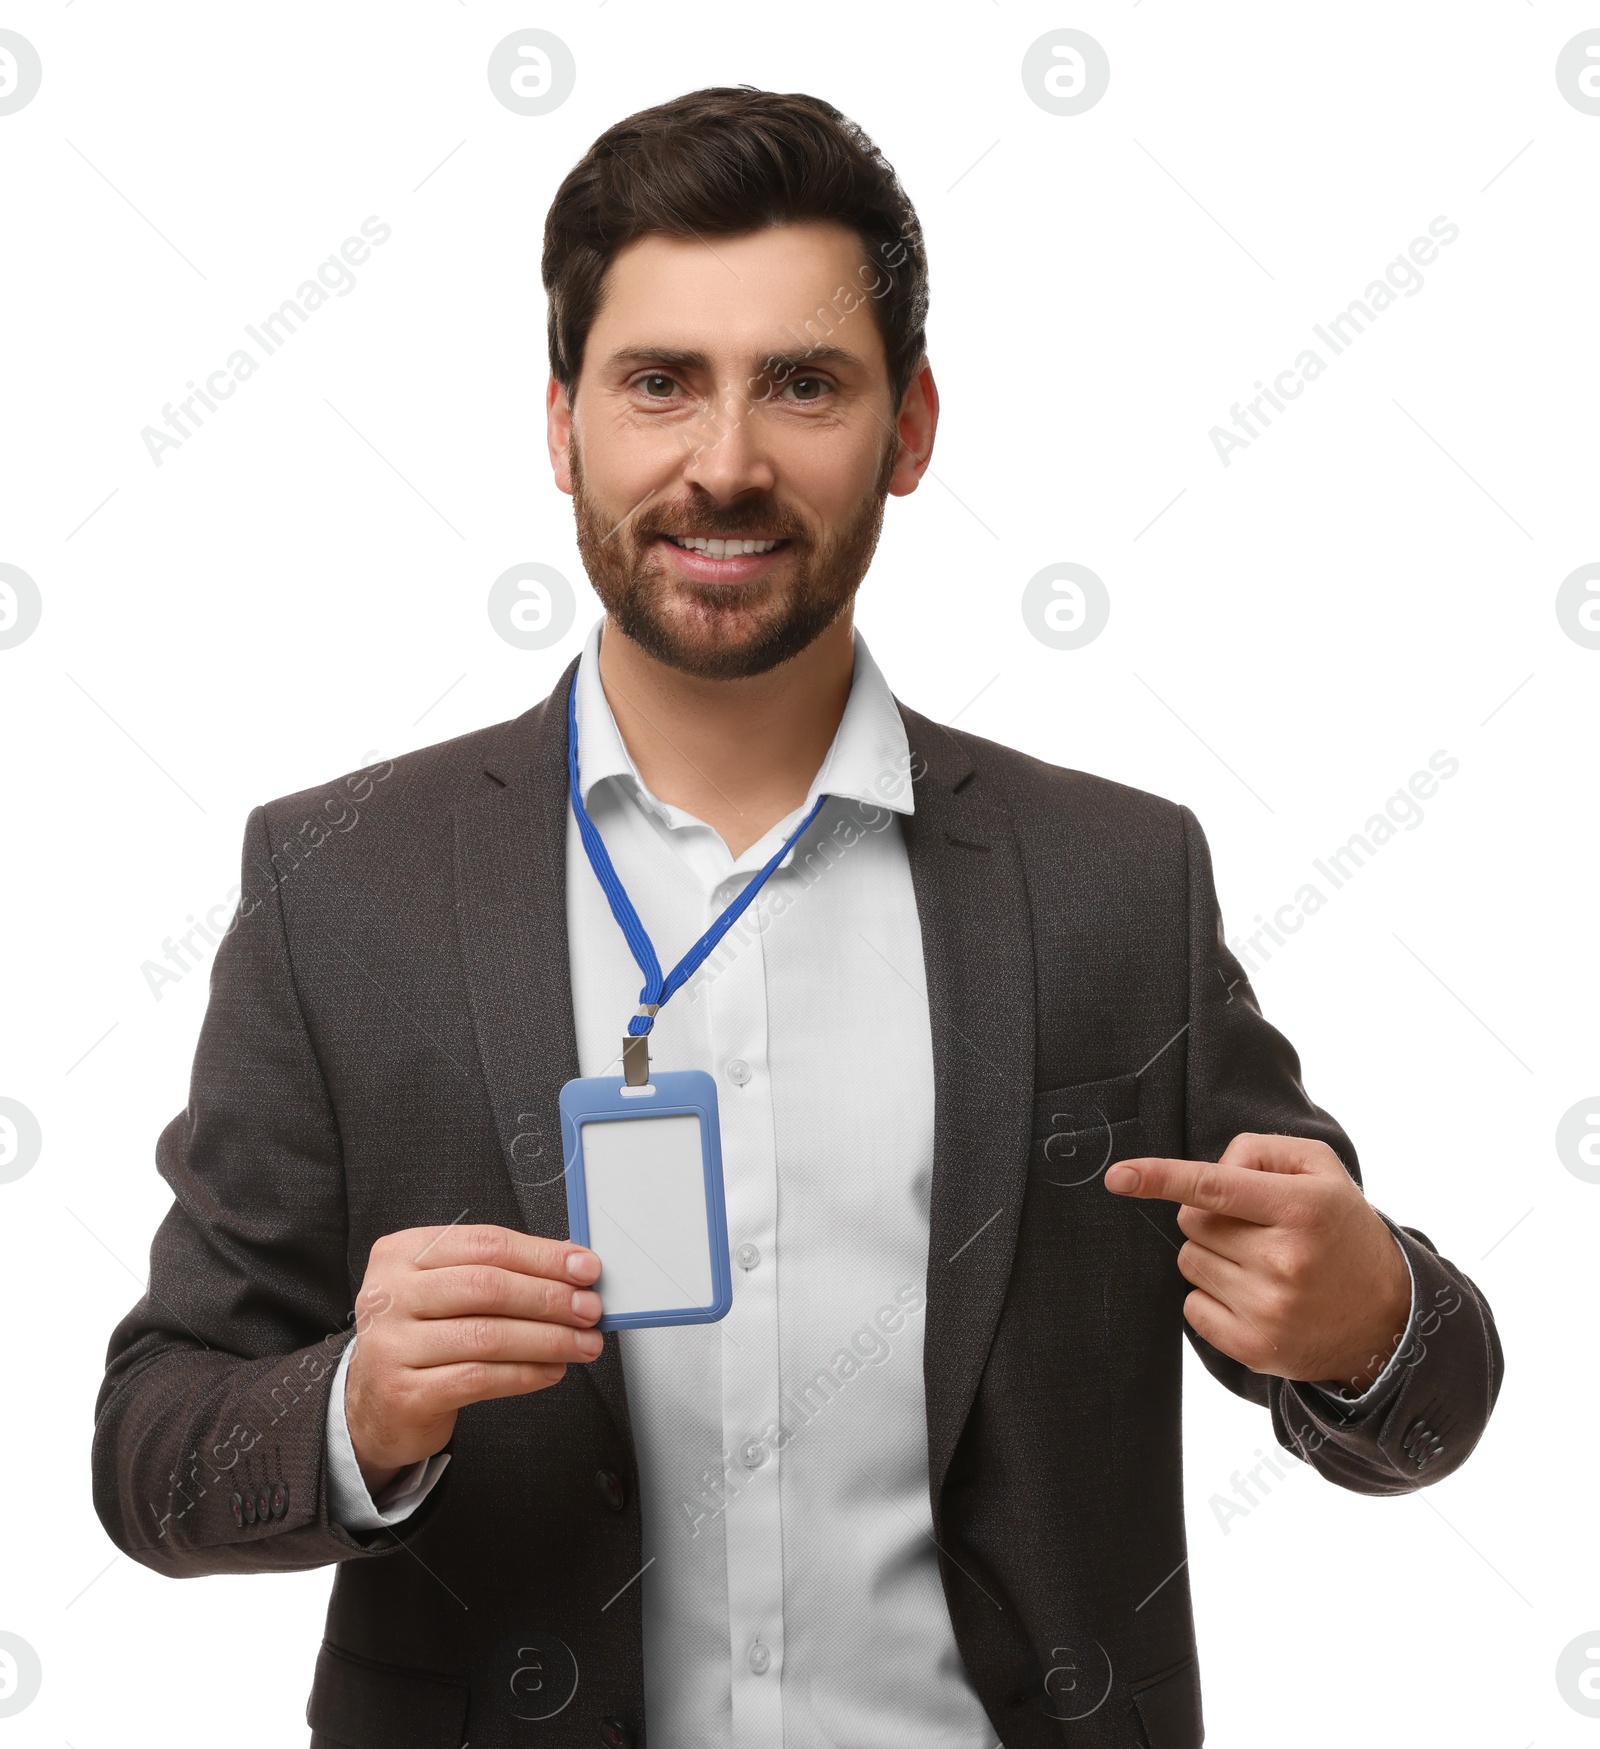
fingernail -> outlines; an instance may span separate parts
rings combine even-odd
[[[567,1272],[572,1279],[582,1282],[592,1282],[600,1272],[599,1260],[592,1252],[580,1250],[569,1253],[566,1264]]]
[[[585,1358],[592,1359],[601,1352],[602,1338],[599,1332],[591,1330],[577,1332],[575,1339],[575,1347],[578,1353]]]
[[[601,1297],[591,1290],[580,1290],[572,1295],[572,1308],[575,1315],[583,1319],[595,1319],[600,1316],[602,1308]]]
[[[1124,1193],[1137,1190],[1140,1180],[1140,1175],[1136,1169],[1126,1164],[1119,1163],[1109,1168],[1105,1175],[1105,1185],[1111,1191]]]

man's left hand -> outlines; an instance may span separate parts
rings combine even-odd
[[[1235,1137],[1217,1163],[1143,1157],[1116,1163],[1105,1174],[1106,1188],[1120,1195],[1179,1202],[1178,1225],[1187,1238],[1177,1254],[1178,1269],[1194,1288],[1184,1301],[1185,1318],[1200,1336],[1253,1371],[1299,1381],[1335,1383],[1355,1395],[1368,1387],[1388,1363],[1407,1325],[1411,1298],[1409,1269],[1397,1242],[1331,1148],[1317,1140],[1243,1133]]]

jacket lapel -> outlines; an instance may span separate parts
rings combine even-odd
[[[901,706],[913,757],[915,811],[902,822],[922,934],[935,1074],[935,1126],[924,1361],[932,1499],[937,1527],[941,1487],[978,1386],[1003,1303],[1019,1229],[1031,1133],[1035,1029],[1034,953],[1028,897],[1010,816],[963,790],[974,769],[958,742],[940,727]]]
[[[565,1239],[568,1225],[558,1104],[561,1085],[579,1074],[571,994],[566,915],[567,697],[577,664],[573,662],[546,701],[519,719],[515,757],[486,765],[485,793],[454,810],[456,915],[473,1020],[490,1099],[510,1178],[528,1231]],[[618,1343],[613,1333],[597,1360],[578,1369],[600,1392],[625,1439],[631,1435]]]

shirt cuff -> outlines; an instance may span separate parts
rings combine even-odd
[[[352,1340],[343,1353],[333,1381],[328,1409],[325,1441],[329,1481],[330,1517],[348,1531],[372,1531],[396,1525],[411,1515],[428,1495],[450,1461],[450,1454],[441,1452],[404,1470],[373,1497],[364,1482],[348,1429],[345,1410],[345,1381],[356,1344]]]
[[[1406,1264],[1411,1284],[1410,1310],[1406,1327],[1387,1364],[1369,1387],[1358,1396],[1347,1396],[1338,1385],[1308,1382],[1306,1388],[1316,1390],[1326,1399],[1348,1413],[1367,1408],[1390,1380],[1403,1358],[1414,1355],[1413,1342],[1418,1313],[1418,1292],[1415,1274],[1405,1247],[1395,1238]],[[1393,1227],[1387,1217],[1376,1211],[1389,1229],[1393,1235]]]

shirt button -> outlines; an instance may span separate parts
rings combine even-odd
[[[750,1670],[758,1676],[766,1673],[771,1665],[771,1652],[758,1638],[750,1646],[747,1656],[747,1660]]]
[[[761,1262],[761,1254],[758,1247],[751,1243],[746,1242],[740,1245],[735,1252],[735,1258],[739,1266],[746,1271],[753,1270]]]
[[[759,1468],[765,1462],[767,1454],[765,1444],[759,1440],[753,1439],[744,1443],[740,1449],[740,1458],[745,1467],[752,1470]]]
[[[727,1072],[730,1079],[735,1085],[742,1086],[748,1083],[752,1076],[752,1070],[750,1064],[742,1058],[734,1058],[727,1066]]]

